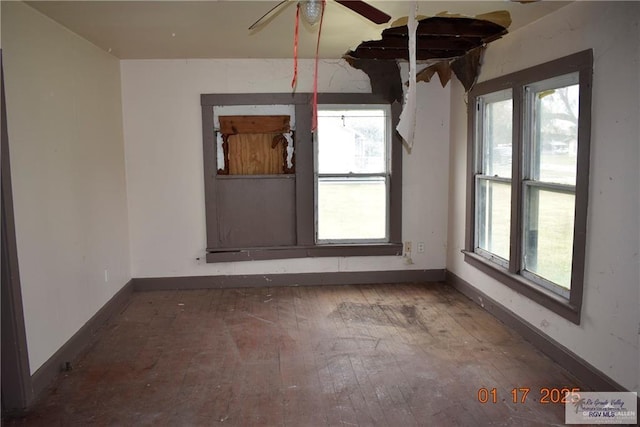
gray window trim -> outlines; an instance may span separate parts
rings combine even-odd
[[[593,51],[589,49],[549,62],[478,84],[469,93],[468,121],[467,180],[466,210],[465,261],[507,286],[576,324],[580,324],[583,292],[587,223],[588,190],[590,150]],[[521,258],[522,201],[525,185],[537,185],[557,191],[572,191],[572,186],[523,181],[523,137],[527,129],[523,129],[523,110],[527,110],[524,89],[528,85],[574,72],[579,72],[579,107],[577,172],[575,190],[575,212],[571,288],[568,298],[564,297],[543,284],[535,283],[529,273],[520,272]],[[475,213],[477,137],[476,117],[478,96],[513,88],[513,165],[512,175],[517,185],[512,185],[511,210],[511,233],[510,256],[508,269],[478,254],[475,250]]]
[[[389,214],[389,239],[387,243],[345,244],[315,244],[314,203],[315,194],[314,185],[313,143],[311,129],[312,93],[257,93],[255,94],[201,94],[206,227],[207,233],[206,262],[219,262],[332,256],[359,256],[402,255],[402,142],[398,133],[392,130],[391,143],[391,166]],[[240,105],[294,105],[296,120],[295,148],[296,164],[295,180],[296,232],[296,245],[290,246],[238,248],[219,248],[214,245],[218,240],[216,197],[216,179],[229,179],[217,174],[216,157],[216,144],[213,119],[214,106],[225,106]],[[382,104],[389,105],[388,101],[378,94],[352,93],[319,93],[318,104]],[[390,105],[393,130],[397,126],[402,105],[396,102]]]

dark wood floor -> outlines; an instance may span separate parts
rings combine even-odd
[[[398,285],[265,288],[135,293],[126,309],[106,327],[90,350],[58,379],[46,396],[23,418],[10,421],[14,425],[136,425],[333,426],[564,425],[564,405],[540,403],[541,388],[581,387],[575,379],[516,334],[456,291],[442,284]],[[524,404],[520,402],[522,391],[518,390],[518,403],[513,402],[512,389],[530,389]]]

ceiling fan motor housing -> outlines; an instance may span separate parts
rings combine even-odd
[[[300,1],[300,10],[302,15],[307,23],[314,25],[318,23],[320,19],[322,12],[323,4],[322,0],[307,0],[305,1]]]

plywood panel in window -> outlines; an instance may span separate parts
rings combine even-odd
[[[283,134],[290,132],[290,117],[286,115],[276,115],[272,116],[220,116],[220,131],[224,139],[223,147],[225,159],[225,167],[218,173],[233,175],[267,175],[289,173],[293,173],[293,167],[288,167],[286,146],[287,141]]]
[[[236,135],[230,135],[228,139],[228,163],[230,175],[248,175],[279,174],[283,173],[285,159],[284,146],[286,142],[282,143],[279,139],[273,139],[278,135],[270,134],[240,134]]]

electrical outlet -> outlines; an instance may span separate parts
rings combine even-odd
[[[417,252],[420,253],[424,253],[425,249],[425,245],[424,242],[418,242],[417,247]]]
[[[406,241],[404,244],[404,249],[405,253],[411,253],[412,251],[412,242],[410,241]]]

